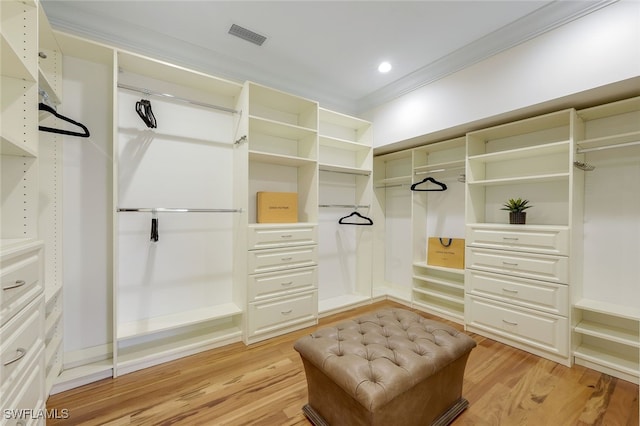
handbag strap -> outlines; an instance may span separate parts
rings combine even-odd
[[[447,244],[446,244],[443,242],[443,238],[439,238],[440,243],[445,247],[449,247],[452,243],[453,239],[451,238],[447,239],[449,240]]]

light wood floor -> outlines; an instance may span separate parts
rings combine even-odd
[[[300,357],[293,349],[293,341],[315,329],[309,328],[247,347],[238,343],[112,379],[108,379],[52,396],[48,400],[47,409],[68,409],[70,418],[62,421],[50,421],[46,424],[79,425],[249,425],[310,425],[300,410],[306,402],[306,381]],[[454,421],[453,425],[534,425],[538,426],[589,425],[633,426],[639,425],[638,386],[579,366],[568,368],[471,333],[478,344],[471,354],[466,368],[463,393],[470,403],[469,408]],[[406,307],[388,302],[382,302],[319,320],[321,327],[359,314],[389,306]]]

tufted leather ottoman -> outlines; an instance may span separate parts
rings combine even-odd
[[[468,406],[468,402],[461,396],[464,371],[469,353],[477,345],[472,338],[443,323],[426,319],[415,313],[401,309],[386,309],[319,330],[296,341],[294,348],[300,353],[304,366],[308,385],[309,403],[302,409],[314,425],[447,425]]]

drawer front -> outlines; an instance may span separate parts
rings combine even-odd
[[[569,327],[567,318],[537,312],[523,308],[519,308],[473,296],[467,296],[467,302],[465,306],[465,321],[468,326],[495,333],[528,345],[564,356],[569,356]]]
[[[249,250],[280,247],[306,245],[317,244],[317,226],[304,226],[294,227],[290,226],[276,227],[271,227],[249,228],[248,235],[248,244]]]
[[[248,252],[248,268],[249,274],[268,272],[301,267],[315,266],[317,262],[317,246],[303,246],[301,247],[295,247],[280,249],[271,249],[252,251]]]
[[[43,412],[45,408],[44,359],[42,348],[37,355],[25,370],[25,374],[20,377],[18,382],[9,391],[8,397],[3,399],[1,408],[3,417],[6,421],[3,425],[9,426],[28,425],[45,425],[45,418],[38,418],[41,409]],[[59,413],[61,417],[65,418],[67,412],[63,410]],[[4,410],[12,410],[7,412]]]
[[[568,286],[564,285],[501,275],[471,270],[466,270],[466,292],[477,295],[530,308],[537,309],[563,316],[568,316],[569,304]]]
[[[512,252],[498,250],[471,248],[467,246],[466,253],[466,264],[467,268],[485,271],[512,275],[525,278],[535,279],[559,283],[568,283],[569,271],[569,265],[568,258],[560,256]]]
[[[314,290],[317,286],[318,278],[317,267],[312,267],[279,272],[254,275],[250,275],[248,279],[249,295],[249,299],[252,301],[262,300],[295,292]]]
[[[564,255],[569,255],[569,233],[568,229],[528,229],[508,228],[504,229],[496,228],[487,229],[487,228],[471,226],[467,228],[467,244],[475,247],[490,248],[547,254]]]
[[[0,330],[0,389],[3,394],[8,390],[14,388],[18,376],[23,375],[27,365],[33,358],[35,353],[39,352],[44,345],[43,335],[44,327],[44,307],[43,296],[40,297],[17,315],[4,326]]]
[[[0,302],[0,325],[4,324],[14,315],[36,297],[39,293],[43,291],[43,285],[41,277],[42,265],[42,260],[39,249],[14,257],[7,260],[3,259],[0,274],[1,291]]]
[[[253,303],[249,303],[249,334],[253,335],[271,332],[280,328],[311,320],[317,317],[317,291],[307,293],[267,302]]]

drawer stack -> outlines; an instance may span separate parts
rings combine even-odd
[[[9,424],[26,424],[31,418],[23,414],[45,409],[44,306],[42,275],[42,243],[35,242],[14,250],[3,250],[0,259],[0,399],[3,416],[10,416]],[[44,424],[35,422],[29,424]]]
[[[250,225],[248,239],[249,250],[247,263],[248,275],[248,301],[246,342],[252,343],[317,323],[317,284],[318,280],[317,265],[317,226],[308,224],[287,224],[282,226],[274,225]]]
[[[570,350],[569,343],[569,240],[567,227],[478,224],[468,226],[467,231],[465,291],[466,295],[465,321],[467,329],[564,364],[569,365]]]

